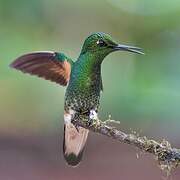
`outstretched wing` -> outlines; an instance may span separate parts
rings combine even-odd
[[[37,52],[26,54],[16,59],[10,66],[25,73],[29,73],[29,74],[38,76],[50,81],[55,82],[61,85],[66,86],[70,78],[71,70],[72,66],[74,62],[70,59],[66,57],[63,53],[59,53],[51,51],[49,52]]]

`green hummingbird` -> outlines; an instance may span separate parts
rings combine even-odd
[[[28,73],[32,75],[35,75],[50,81],[55,82],[63,86],[67,86],[65,95],[64,112],[64,134],[63,149],[64,157],[68,164],[72,166],[78,165],[81,160],[88,135],[89,130],[81,127],[74,126],[71,122],[71,120],[76,118],[80,115],[88,116],[89,122],[98,117],[98,112],[101,90],[102,92],[103,88],[101,73],[101,65],[105,57],[109,54],[116,51],[126,51],[141,54],[143,54],[142,49],[138,47],[124,45],[116,43],[109,35],[102,32],[98,32],[92,34],[86,38],[79,56],[75,62],[64,54],[60,52],[46,51],[39,52],[35,52],[23,55],[16,59],[10,66],[25,73]]]

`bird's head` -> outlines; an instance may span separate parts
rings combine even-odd
[[[84,54],[91,54],[97,56],[95,57],[100,57],[104,58],[106,56],[110,53],[116,51],[126,51],[134,53],[143,54],[142,49],[138,47],[130,46],[125,45],[116,43],[109,35],[101,32],[91,34],[89,37],[87,37],[84,43],[82,48],[81,55]]]

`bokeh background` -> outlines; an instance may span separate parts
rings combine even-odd
[[[43,50],[52,50],[61,51],[75,59],[78,57],[84,38],[93,32],[102,31],[110,34],[119,42],[131,45],[137,45],[144,48],[146,55],[144,56],[122,52],[117,52],[108,56],[103,63],[102,70],[104,89],[101,99],[100,119],[107,119],[110,114],[113,119],[121,121],[120,128],[127,132],[136,131],[141,134],[160,141],[165,138],[171,142],[173,146],[179,147],[180,128],[180,85],[179,81],[180,73],[180,4],[179,0],[166,1],[162,0],[103,0],[93,0],[89,1],[79,0],[74,1],[62,0],[18,0],[14,1],[8,0],[0,0],[0,179],[5,180],[53,180],[61,179],[65,180],[78,179],[105,179],[141,180],[162,179],[164,175],[151,155],[141,154],[139,158],[135,155],[140,151],[130,146],[121,144],[103,136],[90,133],[83,161],[79,167],[73,168],[67,167],[62,156],[63,114],[63,105],[65,88],[61,87],[54,83],[20,73],[7,67],[15,58],[27,52]],[[178,168],[172,175],[174,180],[179,180],[180,172]]]

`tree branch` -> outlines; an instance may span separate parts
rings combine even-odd
[[[162,142],[158,142],[152,139],[148,139],[147,137],[141,137],[137,135],[133,134],[127,134],[116,128],[109,125],[107,125],[107,121],[103,122],[100,120],[92,120],[92,122],[89,126],[89,120],[88,122],[87,116],[80,115],[76,120],[72,120],[72,124],[77,125],[83,127],[92,131],[112,138],[116,140],[133,146],[141,150],[141,151],[150,153],[154,155],[159,164],[161,169],[162,169],[163,171],[164,169],[168,176],[173,168],[174,170],[180,163],[180,149],[172,148],[169,142],[164,140]]]

